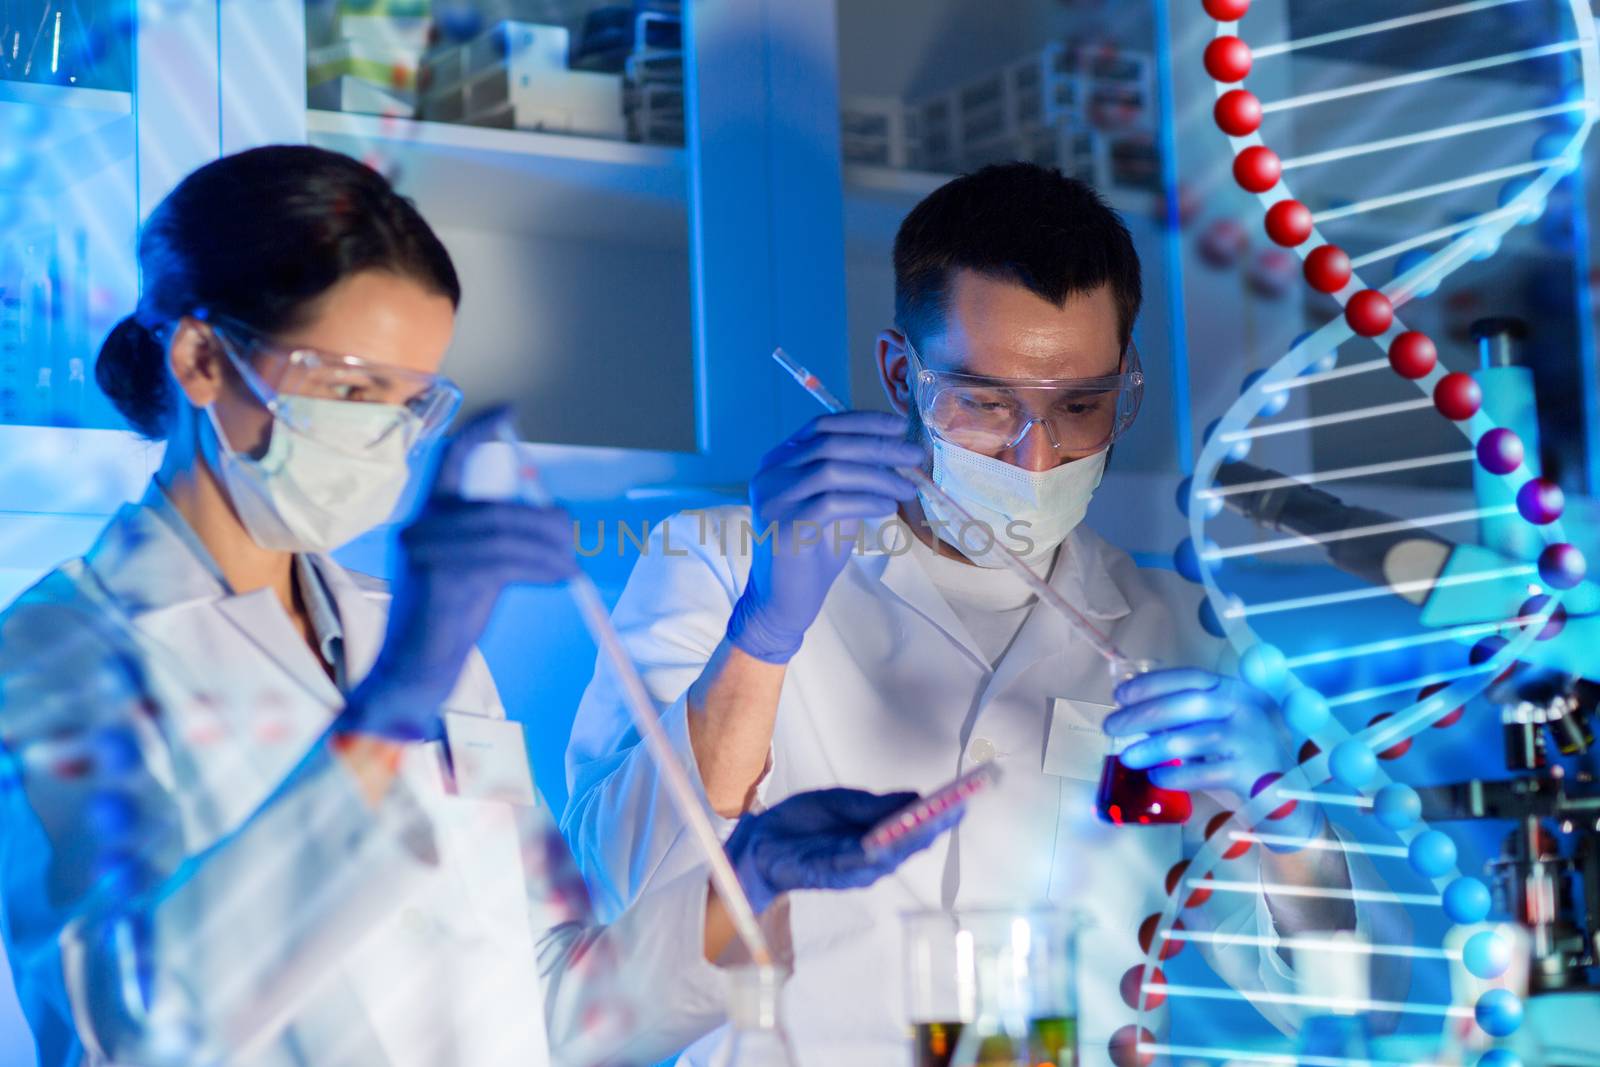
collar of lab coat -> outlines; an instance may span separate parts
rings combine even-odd
[[[174,616],[195,612],[202,625],[206,611],[219,611],[283,670],[320,699],[337,705],[343,702],[335,686],[269,588],[238,595],[227,586],[217,566],[157,485],[152,484],[143,502],[123,506],[85,558],[87,567],[136,627],[161,616],[161,631],[172,634]],[[364,584],[326,555],[305,556],[332,599],[343,634],[346,684],[353,685],[371,669],[385,629],[387,595],[379,583]]]
[[[924,568],[913,558],[904,539],[914,536],[897,514],[881,521],[867,536],[865,549],[857,558],[858,565],[888,590],[934,624],[987,668],[987,660]],[[1052,566],[1048,583],[1092,622],[1110,624],[1132,612],[1130,605],[1104,564],[1105,542],[1081,525],[1067,537]],[[996,671],[995,685],[1042,658],[1070,649],[1081,642],[1069,623],[1052,610],[1033,610]]]

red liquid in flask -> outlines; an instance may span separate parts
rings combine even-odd
[[[1097,811],[1102,820],[1118,825],[1129,824],[1147,825],[1184,823],[1192,813],[1192,797],[1186,792],[1159,788],[1151,781],[1147,770],[1135,770],[1124,765],[1117,755],[1109,755],[1105,758],[1097,793]],[[1181,761],[1174,760],[1164,766],[1178,765]]]

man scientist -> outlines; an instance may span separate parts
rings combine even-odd
[[[1240,806],[1263,776],[1294,765],[1272,697],[1217,670],[1226,650],[1195,627],[1196,592],[1172,573],[1144,569],[1080,524],[1114,442],[1133,420],[1142,383],[1131,336],[1142,298],[1139,260],[1125,225],[1089,186],[1032,164],[1002,164],[954,180],[932,193],[906,217],[895,240],[896,320],[876,341],[878,373],[894,411],[823,415],[766,454],[750,483],[750,506],[676,516],[638,562],[614,615],[679,747],[725,824],[796,792],[840,783],[923,792],[991,759],[1005,770],[1000,787],[974,805],[959,830],[871,890],[791,900],[790,925],[795,964],[785,1007],[801,1061],[847,1067],[905,1061],[907,1018],[899,982],[901,911],[1050,902],[1093,917],[1079,952],[1093,963],[1081,987],[1079,1045],[1086,1063],[1106,1062],[1109,1040],[1136,1015],[1118,993],[1118,979],[1141,959],[1140,924],[1164,905],[1168,872],[1196,847],[1211,806],[1180,826],[1113,829],[1094,821],[1095,789],[1110,737],[1126,739],[1125,763],[1153,771],[1158,786],[1195,792],[1196,805]],[[613,913],[695,863],[694,852],[628,719],[614,679],[602,666],[584,695],[568,752],[569,802],[563,826],[602,910]],[[1240,989],[1294,988],[1294,958],[1274,938],[1357,925],[1340,849],[1254,849],[1226,867],[1226,878],[1265,885],[1267,893],[1223,893],[1183,913],[1187,924],[1242,934],[1252,947],[1212,948],[1209,962]],[[1166,666],[1117,687],[1101,657],[992,555],[1002,539],[1128,655]],[[895,469],[921,466],[978,521],[956,525]],[[1330,834],[1316,805],[1302,803],[1273,829],[1301,841]],[[1332,885],[1333,896],[1282,891]]]

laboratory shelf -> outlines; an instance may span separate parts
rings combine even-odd
[[[115,164],[132,161],[135,150],[135,120],[132,93],[110,90],[6,81],[0,81],[0,129],[17,135],[26,144],[19,159],[0,160],[0,189],[10,192],[55,193],[67,189]],[[0,146],[0,154],[10,155],[5,146]]]
[[[306,115],[309,142],[361,158],[388,169],[402,192],[414,198],[432,221],[446,226],[682,249],[688,246],[688,169],[685,149],[593,138],[442,123],[311,109]]]

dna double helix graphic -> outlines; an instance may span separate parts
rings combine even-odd
[[[1156,1037],[1153,1012],[1169,999],[1246,1000],[1257,1007],[1388,1013],[1407,1021],[1438,1020],[1441,1040],[1478,1027],[1477,1045],[1514,1034],[1523,1019],[1522,1001],[1502,987],[1459,1005],[1425,988],[1402,1000],[1327,1003],[1298,992],[1170,984],[1160,968],[1190,942],[1290,949],[1319,968],[1336,952],[1456,962],[1485,983],[1506,973],[1512,958],[1505,939],[1490,931],[1468,934],[1491,910],[1488,886],[1458,870],[1455,840],[1422,822],[1420,794],[1381,769],[1407,752],[1418,732],[1460,722],[1468,704],[1568,622],[1563,599],[1589,594],[1582,553],[1564,536],[1560,487],[1537,476],[1534,449],[1489,416],[1478,380],[1441,364],[1438,341],[1400,316],[1460,268],[1492,258],[1515,227],[1537,219],[1556,186],[1575,170],[1600,104],[1600,65],[1593,18],[1584,0],[1481,0],[1443,5],[1398,4],[1365,24],[1339,18],[1360,5],[1296,2],[1251,5],[1251,0],[1202,0],[1216,30],[1200,59],[1216,84],[1215,122],[1232,144],[1234,181],[1260,201],[1269,238],[1299,255],[1313,304],[1330,300],[1338,311],[1273,365],[1246,378],[1237,401],[1209,429],[1193,475],[1178,492],[1191,534],[1174,554],[1178,571],[1205,588],[1200,622],[1239,652],[1242,675],[1280,698],[1288,725],[1304,741],[1298,766],[1259,782],[1253,800],[1207,824],[1205,847],[1167,876],[1168,904],[1140,927],[1141,962],[1123,980],[1124,998],[1140,1017],[1111,1040],[1118,1067],[1156,1059],[1345,1065],[1349,1058],[1299,1054],[1278,1031],[1218,1046],[1203,1037]],[[1376,938],[1367,944],[1209,934],[1182,919],[1223,891],[1257,891],[1255,881],[1229,879],[1228,864],[1256,845],[1275,845],[1271,820],[1295,803],[1321,804],[1329,814],[1371,814],[1372,821],[1338,819],[1348,855],[1398,865],[1417,891],[1326,888],[1324,895],[1408,910],[1458,928],[1453,949]],[[1344,523],[1278,525],[1279,537],[1260,532],[1285,497],[1331,483],[1342,497],[1379,496],[1385,507],[1347,511]],[[1456,489],[1475,469],[1498,480],[1497,501],[1440,510],[1447,493],[1396,491],[1390,478],[1423,472]],[[1513,555],[1470,541],[1475,523],[1521,524],[1534,549]],[[1519,1062],[1505,1046],[1479,1058],[1498,1067]],[[1444,426],[1466,444],[1430,450]],[[1258,41],[1249,32],[1268,22],[1278,36]],[[1283,26],[1313,30],[1285,38]]]

